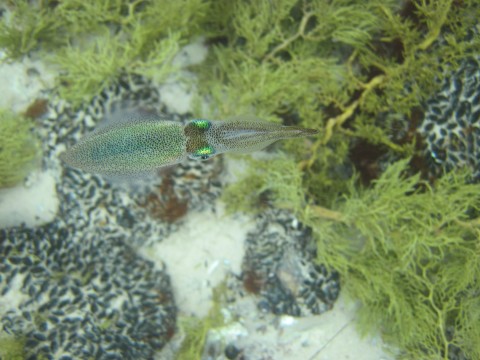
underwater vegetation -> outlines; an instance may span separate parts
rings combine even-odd
[[[2,358],[14,360],[22,360],[26,358],[26,355],[24,350],[25,344],[25,340],[21,338],[16,337],[2,333],[0,336],[0,357]]]
[[[10,187],[15,185],[22,181],[28,173],[33,168],[38,157],[39,145],[33,134],[32,130],[33,124],[31,120],[6,110],[0,110],[0,188]]]
[[[8,60],[14,60],[35,52],[58,66],[61,74],[57,79],[58,89],[62,97],[78,105],[83,101],[88,101],[115,80],[126,67],[130,74],[140,74],[152,77],[159,81],[175,70],[171,66],[171,60],[181,46],[198,31],[200,22],[206,14],[209,4],[201,0],[161,1],[127,1],[121,0],[97,1],[93,0],[81,1],[77,0],[55,1],[45,0],[37,1],[22,0],[5,2],[5,8],[0,25],[0,47],[4,49]]]
[[[401,358],[429,359],[465,357],[471,359],[480,358],[480,346],[477,340],[480,333],[480,302],[478,295],[480,272],[480,211],[479,184],[468,184],[469,175],[465,172],[447,174],[438,180],[434,188],[420,181],[419,175],[404,177],[408,161],[403,160],[390,166],[370,189],[361,191],[351,188],[350,192],[341,197],[333,208],[338,212],[338,218],[326,220],[321,214],[315,219],[315,206],[309,209],[312,213],[306,215],[318,241],[318,260],[331,266],[343,275],[349,296],[360,301],[359,324],[362,331],[380,329],[385,341],[399,346]]]
[[[212,11],[227,14],[224,21],[211,24],[211,29],[218,31],[208,63],[199,66],[200,84],[214,101],[215,111],[228,113],[235,109],[253,109],[264,117],[279,118],[286,124],[298,124],[320,130],[320,135],[313,143],[295,144],[287,142],[283,148],[286,154],[268,162],[249,160],[251,168],[244,178],[224,192],[223,197],[230,210],[260,211],[265,202],[294,211],[302,222],[312,228],[318,247],[318,261],[340,272],[343,290],[353,299],[360,300],[359,329],[380,331],[387,343],[398,346],[398,357],[409,359],[480,358],[480,349],[476,340],[480,331],[478,306],[480,230],[479,223],[480,190],[475,173],[479,171],[477,146],[480,123],[478,78],[480,71],[473,58],[480,52],[480,37],[478,33],[479,3],[472,1],[366,1],[360,4],[354,1],[273,1],[257,3],[219,2]]]
[[[207,61],[188,69],[197,74],[200,98],[211,106],[209,114],[194,114],[214,118],[254,112],[260,119],[319,130],[317,138],[282,142],[283,154],[267,162],[249,159],[250,169],[243,179],[224,192],[224,200],[231,211],[260,209],[264,202],[293,211],[303,223],[311,227],[318,245],[318,261],[339,272],[343,289],[351,298],[361,300],[360,329],[380,331],[386,341],[399,348],[401,358],[432,359],[480,358],[480,305],[478,299],[480,259],[478,160],[479,103],[478,74],[480,4],[475,0],[366,0],[361,2],[352,0],[185,1],[24,1],[6,1],[7,10],[0,23],[0,43],[10,61],[34,52],[44,56],[59,66],[58,91],[62,97],[75,104],[91,100],[122,73],[139,74],[160,82],[175,71],[170,62],[180,46],[203,34],[210,49]]]
[[[225,305],[225,299],[226,287],[224,283],[222,283],[213,289],[212,298],[212,306],[205,317],[201,319],[198,319],[194,317],[184,317],[179,319],[179,328],[184,337],[184,339],[180,348],[176,355],[176,360],[181,360],[200,359],[207,338],[208,332],[213,329],[219,328],[229,323],[222,313],[222,306]]]

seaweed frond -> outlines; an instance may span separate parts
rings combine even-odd
[[[359,299],[362,305],[359,315],[360,328],[364,331],[379,330],[387,341],[398,346],[407,358],[447,359],[451,351],[460,348],[472,358],[480,357],[480,349],[472,334],[480,332],[477,289],[480,285],[480,247],[477,242],[480,237],[480,184],[468,184],[469,173],[446,174],[433,188],[421,183],[418,175],[404,177],[408,162],[404,160],[390,166],[372,188],[360,192],[351,187],[350,194],[340,198],[334,210],[341,214],[341,221],[325,217],[315,219],[314,205],[305,220],[313,229],[318,242],[318,260],[339,271],[344,281],[343,289],[354,299]]]
[[[8,59],[13,60],[21,57],[38,48],[42,42],[49,42],[53,45],[61,42],[60,38],[57,34],[60,25],[53,14],[49,9],[45,9],[28,1],[21,0],[14,2],[15,4],[4,15],[0,23],[0,48],[4,49]]]
[[[295,117],[303,126],[316,128],[321,132],[312,148],[310,160],[302,164],[314,174],[324,168],[322,153],[331,150],[336,153],[335,147],[359,140],[384,148],[392,158],[411,156],[415,145],[413,136],[392,140],[398,132],[384,118],[387,113],[403,119],[405,129],[414,129],[417,124],[413,115],[440,86],[438,80],[442,70],[455,64],[467,54],[479,50],[479,40],[472,40],[465,34],[476,25],[475,14],[480,15],[478,5],[471,0],[460,3],[449,0],[429,1],[408,1],[403,5],[397,1],[368,0],[361,3],[349,0],[325,1],[306,1],[281,0],[268,2],[238,1],[212,4],[208,25],[214,39],[219,39],[206,63],[199,66],[200,90],[211,100],[219,116],[252,112],[266,119]],[[330,161],[342,162],[346,158],[331,156]],[[335,166],[330,162],[327,167]]]
[[[6,59],[13,60],[24,55],[37,51],[60,66],[60,75],[57,82],[61,95],[75,105],[90,99],[111,83],[119,73],[140,74],[161,82],[168,75],[175,71],[171,63],[180,46],[190,40],[203,23],[209,8],[209,2],[198,0],[185,0],[168,2],[137,0],[91,1],[67,0],[60,2],[40,1],[33,4],[27,0],[21,0],[7,5],[7,12],[0,22],[0,43],[6,50]]]
[[[305,205],[305,197],[302,182],[302,172],[293,158],[285,155],[267,161],[261,160],[250,160],[250,167],[246,174],[237,182],[226,188],[222,195],[222,199],[226,206],[227,211],[232,212],[237,211],[256,212],[260,211],[264,206],[263,201],[267,201],[273,203],[277,207],[290,209],[294,211],[300,211]]]
[[[230,210],[260,209],[263,200],[290,209],[306,224],[311,227],[318,241],[318,259],[341,273],[346,291],[364,304],[359,316],[363,330],[379,329],[387,342],[398,346],[405,358],[446,359],[457,351],[471,358],[480,358],[478,309],[480,214],[480,185],[469,183],[469,175],[462,170],[439,178],[434,185],[421,181],[419,175],[406,176],[416,172],[410,157],[418,155],[419,143],[415,135],[426,101],[439,91],[446,70],[455,68],[471,54],[477,54],[480,48],[479,37],[467,35],[478,32],[479,3],[473,0],[459,2],[450,0],[427,1],[413,0],[406,2],[370,0],[359,2],[349,0],[315,1],[278,0],[268,2],[236,1],[213,4],[209,28],[214,36],[213,49],[207,62],[199,67],[200,89],[220,114],[253,112],[266,119],[319,129],[319,135],[308,148],[295,149],[287,142],[282,143],[291,158],[251,162],[252,166],[245,177],[225,190],[224,199]],[[353,168],[360,169],[365,164],[375,169],[374,182],[363,189]],[[360,143],[375,150],[380,155],[356,154]]]
[[[58,79],[60,85],[59,89],[61,96],[77,104],[87,99],[93,95],[99,94],[120,72],[125,65],[125,57],[122,56],[124,51],[123,47],[118,41],[110,35],[96,38],[91,44],[84,47],[76,46],[70,46],[63,49],[57,53],[54,61],[62,68],[62,73]]]

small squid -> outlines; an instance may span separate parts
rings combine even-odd
[[[245,153],[261,149],[278,140],[282,139],[311,136],[316,134],[317,130],[291,126],[287,126],[261,121],[254,118],[240,117],[227,121],[217,121],[202,119],[195,119],[183,124],[179,122],[164,120],[157,116],[150,114],[137,114],[126,121],[122,121],[95,131],[83,138],[76,144],[61,155],[61,159],[70,166],[94,173],[109,175],[126,175],[152,171],[159,168],[176,164],[181,162],[187,158],[206,160],[216,155],[228,152]]]

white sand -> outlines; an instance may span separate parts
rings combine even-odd
[[[217,203],[217,213],[203,212],[191,212],[186,218],[180,229],[159,243],[151,247],[141,249],[140,253],[153,261],[157,259],[165,262],[172,281],[176,303],[183,315],[193,315],[201,317],[205,316],[210,308],[212,291],[225,277],[228,272],[239,274],[244,251],[243,244],[246,233],[254,229],[254,224],[251,218],[244,216],[229,217],[224,215],[222,204]]]
[[[43,89],[52,87],[54,83],[54,76],[56,75],[54,71],[48,71],[44,62],[37,60],[32,60],[26,57],[16,62],[10,63],[1,61],[5,56],[4,52],[0,49],[0,82],[6,91],[1,91],[0,104],[0,108],[12,110],[17,113],[25,111],[41,93]]]
[[[56,195],[55,178],[48,172],[35,172],[29,176],[30,185],[21,184],[13,188],[7,189],[0,189],[0,227],[5,227],[16,226],[24,223],[28,226],[38,226],[51,221],[54,219],[58,208],[58,199]]]

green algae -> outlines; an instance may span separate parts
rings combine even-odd
[[[33,123],[29,119],[16,115],[9,111],[0,110],[0,188],[11,187],[22,181],[35,166],[38,159],[39,145],[32,132]]]
[[[16,337],[12,335],[7,335],[5,332],[0,335],[0,358],[4,359],[17,360],[23,360],[27,358],[27,355],[25,351],[25,339],[20,337]]]
[[[467,2],[462,6],[454,5],[451,1],[421,2],[412,10],[401,10],[398,1],[366,1],[360,6],[354,1],[278,1],[261,3],[233,1],[227,6],[221,2],[212,6],[212,14],[223,13],[231,21],[211,24],[216,36],[222,38],[222,44],[215,46],[206,64],[199,67],[201,89],[216,100],[213,104],[220,116],[238,112],[243,113],[253,111],[266,118],[279,118],[297,117],[305,127],[317,127],[322,133],[308,167],[314,166],[325,145],[331,141],[335,133],[339,133],[341,143],[359,139],[386,146],[388,150],[406,157],[412,152],[410,143],[396,144],[391,141],[392,127],[389,122],[379,123],[379,116],[388,112],[408,117],[439,87],[435,79],[443,67],[457,62],[470,51],[478,50],[479,41],[468,42],[461,40],[468,28],[473,28],[476,20],[471,14],[479,11],[474,2]],[[444,29],[442,34],[450,40],[448,44],[439,44],[440,28]],[[342,163],[341,151],[335,162]]]
[[[295,163],[291,160],[280,158],[262,167],[261,162],[255,162],[255,170],[246,175],[245,179],[229,188],[224,195],[230,205],[230,193],[246,192],[244,182],[257,181],[260,185],[258,191],[269,193],[276,206],[292,209],[306,225],[310,226],[317,241],[318,261],[338,271],[342,277],[342,288],[349,298],[360,301],[361,305],[358,315],[358,326],[363,334],[380,330],[385,342],[400,348],[400,359],[448,359],[450,354],[459,349],[469,358],[479,358],[480,350],[476,337],[480,330],[480,318],[478,294],[480,274],[480,184],[471,184],[468,172],[463,171],[444,175],[433,187],[420,179],[420,175],[407,176],[409,159],[392,164],[370,188],[359,189],[355,177],[350,180],[347,191],[338,196],[332,207],[328,209],[314,204],[298,192],[298,184],[301,180],[301,171],[295,172]],[[242,209],[259,209],[259,199],[255,202],[250,198],[248,203],[238,203]]]
[[[172,2],[139,0],[135,1],[116,0],[102,1],[89,0],[85,1],[69,0],[59,2],[49,1],[33,2],[26,0],[7,2],[7,14],[0,22],[0,46],[6,50],[7,60],[11,61],[35,52],[48,59],[59,68],[60,75],[57,79],[57,86],[62,97],[77,105],[84,101],[89,101],[103,89],[112,84],[120,73],[147,75],[161,81],[176,70],[171,64],[172,57],[178,52],[179,47],[198,31],[201,20],[205,17],[208,4],[200,0],[185,0]]]
[[[453,68],[470,53],[479,53],[479,38],[467,36],[468,30],[474,28],[480,13],[479,5],[472,1],[407,2],[406,8],[400,8],[397,2],[366,1],[364,9],[358,9],[355,1],[272,1],[273,12],[261,11],[262,4],[250,4],[253,9],[242,9],[240,2],[233,2],[231,11],[222,9],[234,19],[224,24],[223,43],[215,47],[206,65],[199,69],[204,91],[217,100],[214,104],[220,114],[255,110],[267,118],[280,118],[286,123],[297,123],[319,129],[321,133],[309,148],[298,151],[288,143],[284,146],[287,155],[266,162],[250,160],[251,168],[240,181],[229,187],[222,195],[228,210],[261,211],[264,202],[290,209],[306,224],[312,228],[318,244],[318,260],[340,272],[344,291],[362,304],[357,321],[362,332],[380,331],[385,342],[399,348],[399,358],[432,359],[447,358],[458,351],[473,359],[480,356],[476,335],[480,330],[476,290],[479,286],[479,185],[470,184],[466,173],[447,174],[430,184],[421,179],[419,172],[426,173],[411,157],[421,157],[415,132],[424,102],[438,90],[442,71]],[[365,168],[373,173],[363,187],[359,180],[364,177]],[[373,150],[383,155],[383,165],[371,154]],[[405,135],[397,137],[399,121]],[[396,159],[405,159],[389,166]]]
[[[360,300],[359,325],[363,332],[380,329],[385,340],[398,346],[405,358],[446,359],[458,347],[470,358],[479,358],[480,348],[472,335],[480,331],[477,290],[480,285],[479,239],[480,233],[480,184],[468,184],[468,173],[447,174],[432,187],[421,181],[419,175],[404,177],[408,162],[404,160],[390,166],[371,188],[359,191],[352,184],[350,193],[339,198],[334,210],[341,216],[337,219],[311,216],[306,221],[313,229],[318,242],[318,259],[341,273],[344,278],[344,289],[351,298]],[[316,210],[314,205],[310,210],[313,216]]]
[[[208,333],[211,330],[224,326],[227,323],[221,309],[225,306],[224,296],[226,289],[226,283],[221,283],[212,290],[212,306],[206,316],[202,318],[190,317],[185,316],[179,318],[179,329],[181,334],[183,334],[183,339],[180,348],[175,356],[176,360],[184,360],[201,359]]]

